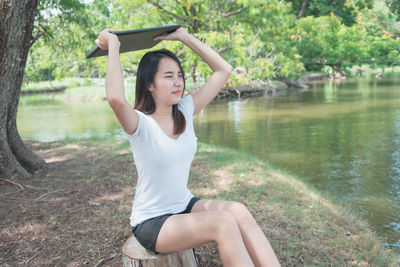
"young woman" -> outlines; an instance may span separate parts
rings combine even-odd
[[[225,266],[279,266],[278,260],[264,234],[247,208],[241,203],[230,201],[199,199],[193,196],[187,188],[190,165],[196,152],[197,142],[193,127],[193,117],[213,99],[228,79],[232,69],[231,65],[209,47],[189,34],[182,27],[165,36],[156,37],[155,40],[174,40],[182,42],[202,58],[213,69],[213,74],[199,90],[190,95],[183,97],[185,86],[184,73],[177,57],[166,49],[149,52],[143,56],[138,67],[136,86],[136,96],[134,109],[125,99],[123,76],[121,70],[119,55],[120,44],[117,36],[108,28],[101,32],[96,42],[101,49],[108,49],[108,62],[106,78],[106,91],[107,99],[129,139],[138,173],[138,179],[132,211],[131,223],[135,237],[147,249],[156,253],[167,253],[197,247],[203,244],[214,241],[217,243],[221,258]]]

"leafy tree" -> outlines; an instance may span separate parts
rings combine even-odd
[[[52,46],[58,49],[64,47],[66,52],[73,54],[73,46],[63,46],[64,42],[54,42],[54,36],[64,36],[63,41],[71,44],[82,38],[77,34],[86,34],[81,32],[70,35],[65,34],[70,22],[76,25],[89,25],[90,20],[86,22],[83,9],[87,6],[76,0],[58,0],[54,1],[44,0],[21,0],[17,1],[2,1],[0,7],[0,106],[0,177],[28,177],[39,169],[48,168],[47,164],[23,143],[17,130],[16,119],[19,97],[29,50],[38,40],[43,39],[43,44],[47,42],[47,49]],[[53,68],[52,64],[42,64],[47,68]],[[54,62],[50,58],[48,62]]]
[[[60,79],[67,76],[80,75],[91,76],[95,75],[98,68],[94,61],[89,61],[85,59],[85,53],[92,47],[99,31],[107,26],[110,20],[111,15],[108,8],[111,2],[104,0],[96,0],[91,3],[86,5],[77,0],[68,1],[66,0],[50,1],[40,0],[35,21],[34,34],[36,41],[29,53],[25,79],[26,82],[33,81],[39,81],[41,72],[49,70],[52,78]]]
[[[379,67],[383,69],[388,66],[394,66],[400,64],[400,53],[399,55],[400,47],[400,38],[393,39],[389,36],[368,36],[367,41],[369,48],[368,58],[367,58],[365,63],[369,64],[372,68],[379,68]]]
[[[357,61],[360,57],[355,55],[362,55],[363,52],[358,44],[361,38],[362,33],[352,30],[341,23],[339,18],[332,16],[324,16],[316,18],[311,16],[299,20],[297,32],[298,44],[298,48],[304,64],[307,70],[321,71],[327,66],[331,68],[334,71],[342,70],[343,64],[350,62],[357,65]],[[346,39],[350,36],[350,39]]]
[[[388,6],[393,14],[397,16],[397,19],[400,19],[400,2],[397,0],[384,0],[385,2]]]
[[[120,0],[117,5],[122,7],[113,10],[122,21],[121,25],[138,26],[154,26],[156,22],[161,24],[174,23],[181,24],[192,34],[205,42],[219,52],[234,66],[235,70],[230,81],[233,85],[258,80],[266,80],[277,76],[290,76],[303,70],[302,63],[298,61],[299,56],[288,35],[296,22],[295,16],[291,15],[289,5],[277,0],[257,1],[242,0],[238,1],[186,0],[177,1],[169,0],[134,1]],[[167,42],[163,45],[172,50],[184,59],[183,65],[186,72],[190,73],[194,80],[200,76],[207,76],[210,72],[209,68],[191,51],[178,42],[174,43]],[[135,55],[128,55],[135,65],[142,53],[135,53]],[[131,22],[129,18],[143,16],[147,19],[142,22]]]
[[[292,4],[293,13],[298,16],[296,17],[299,19],[306,16],[312,16],[316,17],[323,16],[327,16],[332,13],[341,18],[343,23],[348,26],[352,25],[356,22],[354,18],[354,13],[366,7],[372,8],[374,0],[286,0]]]
[[[299,20],[296,38],[298,42],[298,47],[302,61],[307,70],[327,71],[347,73],[350,68],[357,65],[369,64],[373,67],[379,67],[389,65],[397,65],[400,61],[399,53],[400,47],[400,39],[394,39],[388,34],[383,33],[379,34],[371,34],[368,29],[361,24],[348,27],[341,23],[340,19],[334,16],[326,16],[315,18],[310,16]]]
[[[5,178],[12,177],[28,177],[30,173],[47,166],[43,160],[32,152],[23,143],[20,137],[17,129],[16,120],[17,109],[19,100],[19,94],[22,83],[23,75],[29,48],[34,40],[32,36],[33,23],[37,6],[37,1],[20,0],[22,1],[4,1],[0,6],[0,107],[0,176]]]

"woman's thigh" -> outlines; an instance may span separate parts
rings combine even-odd
[[[251,225],[256,226],[257,224],[254,218],[246,206],[239,202],[233,201],[216,200],[208,199],[201,199],[194,204],[191,211],[192,213],[209,211],[228,212],[233,216],[240,227],[245,226],[243,225],[249,226]]]
[[[202,211],[204,212],[199,212],[183,214],[177,214],[169,217],[164,223],[157,238],[156,245],[156,251],[159,253],[167,253],[192,248],[197,247],[210,242],[215,241],[218,230],[218,226],[221,221],[228,220],[234,220],[232,216],[228,212],[210,211]]]
[[[247,208],[242,204],[238,202],[232,201],[219,200],[205,199],[201,199],[195,203],[191,210],[192,213],[198,212],[211,211],[221,211],[236,212],[242,210],[240,209],[247,210]]]

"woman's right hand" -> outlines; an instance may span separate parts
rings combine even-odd
[[[117,31],[118,30],[108,29],[103,29],[105,30],[101,31],[98,37],[95,41],[96,43],[100,48],[100,49],[107,50],[108,50],[109,46],[111,42],[116,42],[120,45],[117,35],[116,35],[112,33]]]

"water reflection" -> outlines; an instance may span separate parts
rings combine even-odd
[[[65,102],[62,95],[48,95],[46,96],[36,96],[22,97],[17,118],[17,124],[23,138],[40,141],[54,141],[67,139],[88,138],[95,136],[100,137],[113,137],[121,129],[111,109],[106,102],[72,103]]]
[[[232,101],[228,103],[228,115],[229,119],[234,121],[234,126],[235,132],[240,132],[241,130],[241,121],[242,123],[241,114],[241,102],[239,101]]]

